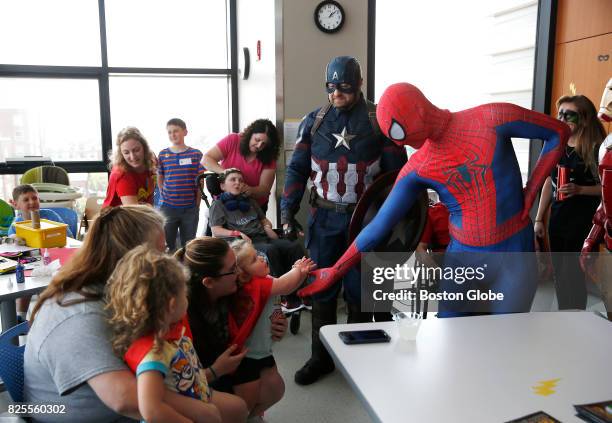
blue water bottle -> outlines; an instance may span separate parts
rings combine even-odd
[[[18,259],[18,264],[17,264],[15,269],[16,275],[16,282],[19,283],[25,283],[25,268],[20,259]]]

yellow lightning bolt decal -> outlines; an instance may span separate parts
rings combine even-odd
[[[548,396],[556,392],[553,388],[555,388],[557,384],[561,379],[560,378],[556,379],[548,380],[538,382],[538,385],[531,387],[537,395]]]

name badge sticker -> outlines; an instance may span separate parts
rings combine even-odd
[[[191,165],[192,163],[192,159],[190,158],[184,158],[179,160],[179,164],[180,166]]]

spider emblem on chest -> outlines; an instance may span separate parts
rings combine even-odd
[[[483,198],[486,191],[486,179],[485,177],[488,166],[480,163],[480,155],[471,153],[464,163],[450,169],[445,170],[442,172],[446,179],[446,184],[452,191],[457,192],[477,198]]]

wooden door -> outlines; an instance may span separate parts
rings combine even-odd
[[[605,85],[612,76],[612,33],[607,34],[566,43],[558,44],[556,49],[554,77],[551,101],[551,114],[556,116],[556,109],[555,104],[558,98],[564,95],[582,94],[588,97],[598,109]],[[605,129],[609,130],[607,124]]]

